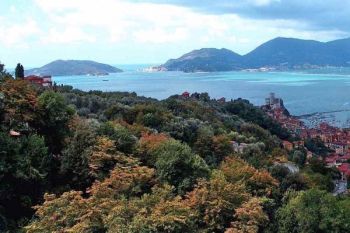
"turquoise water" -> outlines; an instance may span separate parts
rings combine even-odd
[[[208,92],[212,98],[219,98],[224,97],[227,99],[245,98],[257,105],[263,104],[266,96],[271,92],[275,92],[277,96],[282,98],[286,106],[293,115],[301,115],[316,112],[324,112],[342,110],[350,110],[350,74],[330,74],[271,72],[267,73],[235,72],[201,73],[165,72],[148,73],[136,71],[136,66],[124,72],[102,77],[88,76],[74,76],[54,77],[54,81],[60,84],[66,84],[82,90],[122,91],[135,92],[139,95],[161,99],[186,91],[193,92]],[[327,115],[335,116],[338,125],[343,124],[350,118],[350,111]]]

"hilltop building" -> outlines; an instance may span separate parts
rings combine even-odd
[[[275,93],[270,93],[269,97],[265,99],[265,103],[267,107],[268,106],[272,109],[279,109],[283,107],[283,100],[281,98],[277,98],[275,97]]]
[[[183,92],[181,96],[185,98],[189,98],[190,97],[190,93],[186,91],[184,92]]]

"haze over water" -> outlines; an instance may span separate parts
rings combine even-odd
[[[277,96],[284,100],[285,105],[292,115],[302,115],[317,112],[323,112],[343,110],[350,110],[350,77],[347,73],[335,74],[321,74],[299,73],[275,72],[264,73],[238,72],[198,73],[166,72],[150,73],[135,71],[135,66],[129,69],[123,67],[125,72],[102,77],[90,76],[72,76],[54,77],[54,80],[59,84],[71,85],[75,88],[87,91],[91,90],[112,91],[121,91],[136,92],[138,95],[160,99],[164,99],[175,94],[180,94],[185,91],[194,92],[208,92],[211,98],[219,98],[224,97],[229,100],[230,99],[242,98],[247,99],[256,105],[262,105],[266,96],[271,92],[275,92]],[[347,120],[350,119],[350,111],[338,113],[324,114],[321,116],[334,125],[345,127],[349,126]]]

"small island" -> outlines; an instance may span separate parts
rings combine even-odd
[[[26,71],[26,75],[42,75],[61,76],[80,75],[103,76],[107,75],[111,73],[118,73],[123,71],[117,68],[110,65],[99,63],[94,61],[84,60],[56,60],[39,68],[31,69]]]

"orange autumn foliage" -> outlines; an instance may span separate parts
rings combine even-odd
[[[117,165],[115,169],[110,173],[110,177],[106,178],[103,182],[97,181],[95,182],[89,191],[92,195],[98,198],[116,198],[122,195],[130,196],[135,195],[142,194],[144,188],[146,188],[153,183],[154,175],[155,172],[154,169],[142,166],[131,166],[121,167]]]
[[[143,133],[139,141],[139,146],[138,150],[141,160],[146,161],[146,164],[150,165],[154,165],[154,164],[156,160],[155,156],[153,155],[156,150],[165,142],[170,140],[169,136],[166,135],[161,133],[159,134],[147,133]]]
[[[220,169],[225,175],[230,182],[238,182],[240,181],[245,183],[247,187],[253,195],[261,196],[265,195],[269,196],[274,188],[278,187],[278,181],[272,177],[268,171],[264,170],[258,170],[253,167],[241,159],[231,156],[232,157],[227,157],[221,165]]]
[[[250,196],[246,191],[246,186],[242,183],[232,183],[227,180],[221,171],[215,171],[209,181],[204,180],[200,181],[196,188],[188,194],[186,199],[187,205],[196,211],[197,217],[198,219],[202,219],[201,225],[205,226],[205,230],[209,228],[210,232],[223,231],[225,228],[225,222],[233,217],[234,210],[244,202],[248,200]]]
[[[21,80],[15,80],[9,79],[4,82],[0,87],[0,91],[4,96],[4,101],[5,119],[11,124],[21,122],[25,122],[29,123],[35,119],[35,115],[38,107],[37,97],[37,93],[33,88],[27,81]]]
[[[259,231],[259,227],[263,226],[269,221],[268,216],[264,213],[262,205],[262,201],[258,198],[253,198],[248,201],[242,204],[243,205],[235,210],[235,215],[236,221],[235,221],[231,223],[231,227],[226,230],[225,233],[258,233]]]
[[[139,142],[140,144],[140,148],[141,150],[149,153],[155,150],[164,142],[168,140],[169,140],[169,136],[166,135],[161,133],[160,134],[144,133],[143,133],[141,137]]]

